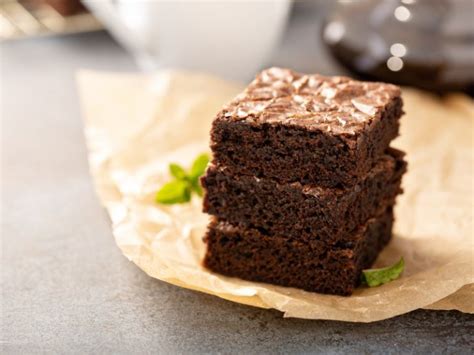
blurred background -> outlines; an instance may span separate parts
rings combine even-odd
[[[6,48],[31,46],[31,51],[40,54],[38,60],[61,66],[62,58],[74,53],[74,66],[151,71],[169,67],[196,70],[239,81],[249,81],[259,69],[273,65],[287,66],[300,71],[327,74],[346,74],[372,80],[380,80],[418,87],[436,92],[461,91],[473,94],[474,66],[474,0],[366,0],[314,1],[270,0],[255,1],[239,0],[205,1],[121,0],[2,0],[0,4],[0,36]],[[27,64],[29,59],[23,57],[17,64]],[[134,65],[123,65],[130,57]]]

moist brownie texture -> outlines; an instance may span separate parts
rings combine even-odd
[[[381,215],[368,221],[354,232],[354,243],[349,246],[327,246],[323,247],[317,242],[304,242],[288,239],[277,235],[271,236],[265,235],[254,229],[242,229],[229,223],[214,219],[209,226],[205,239],[207,244],[207,251],[204,261],[204,265],[211,270],[218,273],[251,281],[264,282],[285,286],[295,287],[310,291],[342,295],[350,295],[359,282],[361,270],[371,265],[384,245],[390,240],[393,217],[392,209],[390,208]]]
[[[393,208],[397,195],[401,193],[401,179],[407,168],[403,152],[388,147],[399,131],[399,119],[403,112],[399,88],[389,84],[356,81],[346,77],[330,77],[300,74],[287,69],[272,68],[261,72],[246,89],[218,113],[211,130],[211,145],[213,159],[201,181],[204,189],[203,211],[213,216],[204,240],[208,246],[203,265],[216,273],[247,280],[299,288],[309,291],[341,295],[350,295],[359,282],[362,270],[371,266],[380,251],[390,240],[393,221]]]
[[[301,241],[314,240],[321,240],[332,245],[349,243],[355,236],[350,233],[370,218],[378,214],[388,206],[393,205],[396,197],[400,192],[401,177],[407,167],[403,159],[403,153],[391,148],[357,184],[343,189],[333,188],[325,188],[315,185],[303,185],[299,182],[282,184],[272,179],[233,174],[225,167],[210,166],[202,182],[205,189],[204,211],[241,228],[255,228],[265,235]]]
[[[365,175],[387,148],[391,140],[399,134],[399,118],[402,114],[402,102],[399,88],[389,84],[356,81],[345,77],[327,77],[319,75],[304,75],[287,69],[271,68],[260,73],[247,89],[221,110],[214,121],[211,133],[211,145],[215,164],[225,166],[230,172],[258,177],[269,177],[282,182],[298,182],[330,187],[350,186],[356,184],[360,177]]]

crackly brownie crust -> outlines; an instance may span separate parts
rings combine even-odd
[[[399,117],[403,114],[399,87],[389,84],[362,82],[343,77],[326,77],[318,75],[304,75],[286,69],[272,68],[262,72],[250,85],[217,115],[211,131],[211,146],[215,162],[227,167],[231,171],[258,177],[269,177],[285,182],[311,183],[330,187],[354,185],[360,176],[364,175],[397,135],[399,130]]]
[[[210,166],[202,180],[205,191],[203,208],[205,212],[238,226],[257,229],[265,235],[278,235],[285,238],[302,241],[319,240],[334,244],[349,244],[353,237],[351,232],[360,225],[383,210],[389,205],[393,205],[396,197],[401,191],[401,178],[406,169],[406,164],[403,159],[403,153],[391,148],[387,154],[381,157],[373,169],[355,185],[344,189],[325,188],[297,183],[281,184],[272,179],[260,179],[249,176],[232,174],[224,167]]]
[[[237,277],[247,280],[299,288],[309,291],[341,295],[350,295],[358,284],[360,279],[361,270],[369,267],[375,260],[379,252],[390,241],[393,218],[392,208],[390,208],[380,216],[370,220],[355,232],[354,243],[349,247],[325,246],[318,242],[311,243],[294,240],[289,241],[285,238],[263,235],[258,230],[239,228],[227,222],[220,222],[215,218],[209,226],[205,240],[207,244],[207,251],[203,264],[212,271],[228,276]]]

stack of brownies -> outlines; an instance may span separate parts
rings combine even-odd
[[[401,193],[401,179],[406,169],[403,153],[389,147],[390,142],[399,134],[399,119],[403,112],[399,88],[390,84],[362,82],[343,77],[327,77],[319,75],[304,75],[282,68],[272,68],[261,72],[250,85],[218,114],[213,123],[211,134],[211,147],[214,158],[202,180],[205,190],[204,211],[213,216],[206,235],[207,251],[203,265],[211,270],[224,275],[324,293],[350,295],[359,282],[361,271],[370,266],[390,239],[393,221],[393,208],[397,194]]]

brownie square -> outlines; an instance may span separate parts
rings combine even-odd
[[[207,244],[207,251],[203,264],[212,271],[228,276],[254,281],[299,288],[309,291],[341,295],[350,295],[359,283],[362,270],[369,267],[375,260],[379,252],[390,240],[393,220],[392,208],[388,208],[381,216],[371,219],[357,230],[354,235],[354,243],[349,246],[332,246],[322,245],[318,242],[301,242],[297,240],[288,241],[285,237],[264,235],[255,229],[247,229],[238,227],[229,223],[214,219],[209,226],[205,240]]]
[[[344,245],[351,242],[354,229],[395,203],[395,198],[401,191],[401,178],[406,169],[403,153],[394,149],[390,149],[378,161],[374,167],[355,185],[341,189],[294,183],[281,184],[276,180],[268,178],[259,178],[238,174],[233,174],[225,167],[211,165],[202,180],[205,193],[203,206],[204,212],[243,228],[255,228],[265,235],[277,235],[281,238],[303,241],[314,240],[321,240],[327,243]]]
[[[292,182],[309,183],[329,187],[353,186],[369,170],[399,132],[399,118],[403,114],[399,87],[389,84],[357,81],[346,77],[327,77],[319,75],[305,75],[286,69],[272,68],[261,72],[246,89],[219,112],[213,123],[211,134],[211,146],[215,163],[226,167],[229,171],[250,176],[273,178],[281,182]]]

